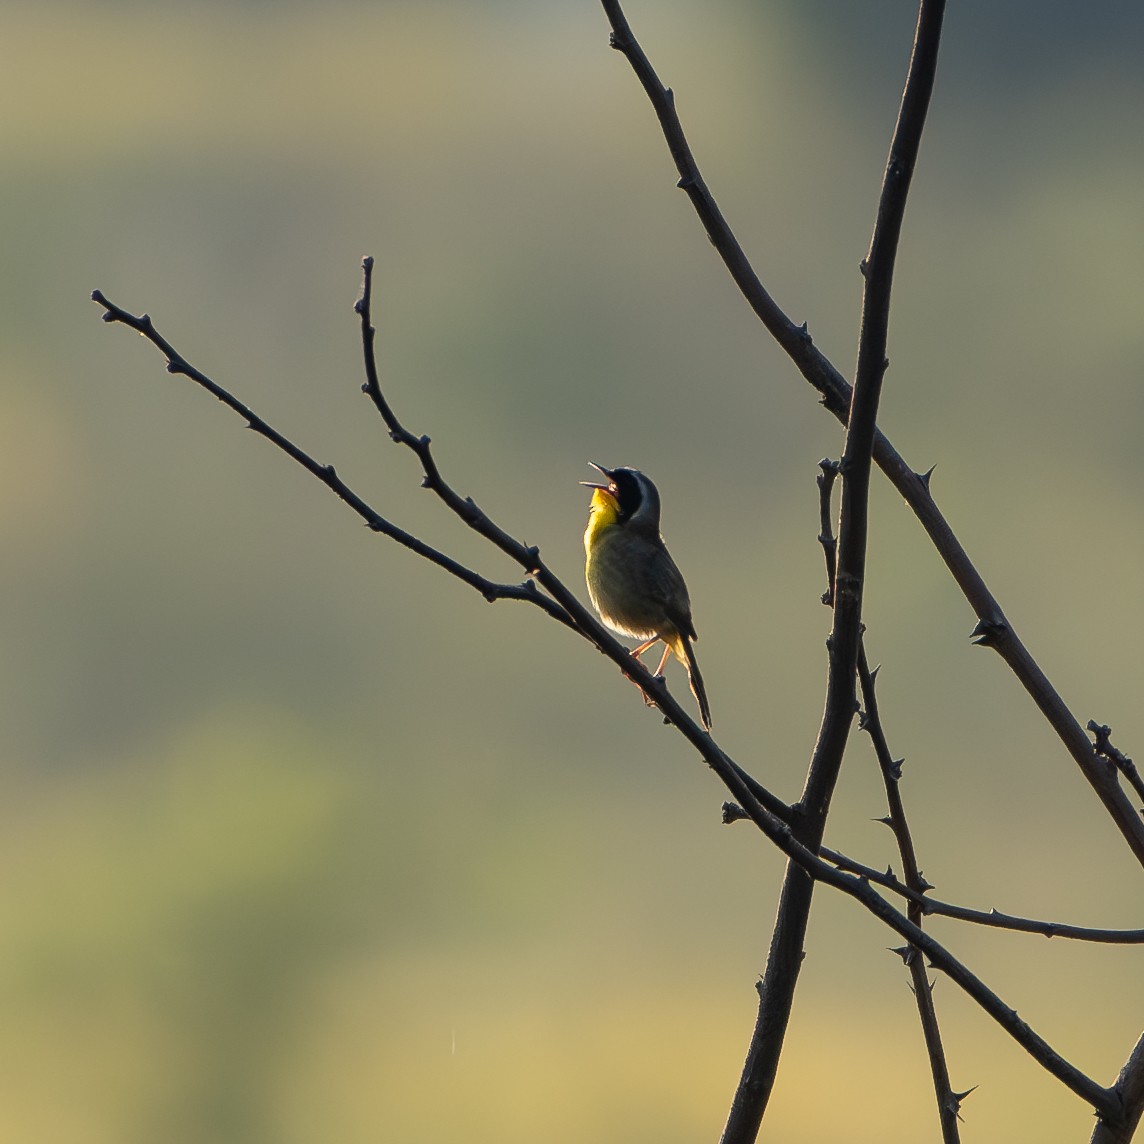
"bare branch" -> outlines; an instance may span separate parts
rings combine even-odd
[[[1144,928],[1111,928],[1089,927],[1016,915],[994,909],[980,910],[936,899],[930,895],[931,884],[918,873],[923,889],[915,889],[900,880],[889,870],[883,871],[865,864],[827,846],[821,846],[818,851],[819,856],[836,867],[886,889],[919,907],[925,916],[943,916],[951,919],[993,928],[1092,943],[1128,945],[1144,944]],[[737,803],[725,802],[722,809],[724,824],[749,819],[749,815]],[[789,807],[787,815],[771,809],[782,821],[790,821]],[[743,776],[754,793],[754,779],[743,771]]]
[[[798,841],[814,852],[820,845],[856,705],[855,675],[861,634],[861,614],[867,542],[869,483],[882,382],[885,372],[890,298],[898,239],[934,80],[945,0],[922,0],[911,60],[884,177],[870,249],[864,265],[865,284],[856,376],[848,418],[841,471],[843,481],[833,598],[833,623],[829,643],[829,669],[824,713],[799,806],[801,817],[794,826]],[[732,1100],[722,1144],[748,1144],[755,1139],[772,1089],[796,986],[815,882],[804,868],[791,862],[787,868],[766,968],[759,989],[759,1011],[740,1082]]]
[[[864,707],[861,726],[869,733],[882,774],[889,810],[889,823],[895,835],[908,887],[922,897],[930,886],[921,875],[900,791],[901,760],[894,759],[888,745],[877,702],[874,672],[870,670],[863,642],[859,650],[858,672]],[[960,1138],[958,1114],[962,1098],[952,1088],[929,979],[924,962],[915,947],[908,946],[904,958],[910,975],[934,1085],[944,1144],[957,1144]],[[909,919],[920,927],[925,912],[921,902],[912,899],[908,912]]]
[[[841,869],[881,886],[919,906],[925,915],[944,916],[952,919],[994,928],[1093,943],[1130,945],[1144,944],[1144,928],[1123,929],[1088,927],[1025,917],[996,910],[979,910],[935,899],[926,892],[916,891],[895,877],[891,871],[881,871],[861,863],[827,847],[820,847],[819,856]]]

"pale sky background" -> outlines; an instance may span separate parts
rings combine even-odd
[[[0,1138],[39,1144],[678,1143],[717,1139],[749,1036],[783,862],[747,825],[720,826],[721,787],[604,660],[533,609],[480,597],[367,530],[321,487],[124,329],[101,324],[90,290],[151,316],[179,350],[341,475],[382,513],[496,578],[519,574],[439,508],[363,397],[355,302],[363,253],[376,256],[378,343],[386,392],[407,426],[430,435],[445,475],[580,590],[588,460],[643,467],[662,489],[665,533],[690,583],[718,742],[782,796],[796,798],[822,710],[827,626],[814,475],[841,433],[738,297],[681,193],[652,113],[595,3],[8,3],[0,47],[4,295],[0,315],[0,524],[4,528],[0,836]],[[934,493],[1014,623],[1080,720],[1107,721],[1128,754],[1144,755],[1140,684],[1144,373],[1144,9],[1124,4],[981,3],[951,3],[937,87],[902,240],[881,424]],[[627,14],[677,102],[704,173],[770,290],[847,375],[853,367],[864,255],[916,14],[912,3],[631,2]],[[900,499],[878,478],[873,489],[867,640],[923,868],[943,899],[1093,925],[1141,926],[1140,874],[1075,767],[996,656],[968,643],[974,617]],[[849,902],[820,890],[790,1036],[764,1138],[795,1144],[938,1139],[929,1078],[897,941]],[[1141,952],[935,924],[933,930],[1056,1047],[1101,1082],[1111,1082],[1144,1024]],[[964,1107],[966,1141],[1087,1141],[1092,1116],[943,979],[935,988],[956,1088],[980,1086]],[[869,743],[854,734],[828,840],[876,866],[897,865]]]

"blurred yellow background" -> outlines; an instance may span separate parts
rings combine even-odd
[[[650,108],[593,3],[9,3],[0,50],[4,265],[0,349],[0,520],[4,529],[0,837],[0,1139],[41,1144],[355,1144],[369,1141],[678,1144],[717,1138],[745,1050],[783,863],[748,826],[720,826],[721,788],[603,660],[534,609],[480,597],[368,531],[319,485],[91,305],[92,288],[155,322],[182,352],[349,481],[385,515],[499,579],[520,575],[420,492],[414,458],[392,446],[364,397],[354,313],[363,253],[376,255],[379,352],[387,394],[410,429],[431,434],[445,474],[580,589],[587,460],[645,468],[665,495],[665,533],[690,582],[719,743],[787,799],[796,797],[822,709],[827,623],[814,480],[819,457],[839,454],[841,432],[746,310],[680,193]],[[1133,6],[977,2],[954,4],[899,262],[882,425],[934,492],[1018,629],[1080,718],[1107,721],[1127,753],[1144,753],[1140,695],[1144,254],[1143,17]],[[859,275],[913,27],[913,4],[632,2],[628,14],[677,102],[710,185],[781,305],[848,374],[855,354]],[[909,514],[880,478],[874,491],[867,638],[924,870],[944,899],[1088,924],[1142,925],[1140,875],[1073,765],[994,654],[969,646],[973,617]],[[820,890],[786,1054],[763,1138],[794,1144],[937,1139],[930,1081],[896,940],[849,902]],[[934,923],[933,930],[1079,1067],[1110,1083],[1144,1024],[1141,953]],[[935,986],[956,1088],[980,1085],[963,1109],[972,1141],[1087,1140],[1092,1117],[943,979]],[[874,865],[896,864],[869,743],[855,734],[828,838]]]

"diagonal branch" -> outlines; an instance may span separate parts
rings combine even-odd
[[[1125,929],[1090,927],[1019,916],[996,910],[980,910],[939,900],[914,889],[894,876],[891,871],[882,871],[861,863],[827,847],[820,847],[819,855],[840,869],[857,875],[896,894],[919,907],[925,916],[939,916],[992,928],[1102,944],[1137,945],[1144,944],[1144,928]],[[732,813],[730,817],[742,817],[741,813]],[[725,818],[729,817],[725,808]]]
[[[920,908],[924,916],[939,916],[996,929],[1101,944],[1134,945],[1144,944],[1144,928],[1122,928],[1090,927],[1016,915],[995,909],[981,910],[933,898],[928,891],[921,893],[896,877],[891,870],[879,870],[824,845],[817,850],[819,856],[842,871],[854,874],[897,895]],[[750,817],[736,802],[724,802],[722,809],[723,822],[727,825]],[[768,807],[780,820],[788,822],[793,819],[788,807],[785,812]],[[741,772],[755,797],[759,797],[755,781],[748,773]]]
[[[932,497],[928,475],[914,471],[881,432],[875,432],[874,460],[916,515],[979,620],[980,642],[996,649],[1044,715],[1107,810],[1139,862],[1144,865],[1144,823],[1119,785],[1115,770],[1095,757],[1084,730],[1021,640]],[[820,394],[824,405],[840,420],[846,421],[852,397],[850,384],[814,344],[805,324],[797,326],[768,294],[702,177],[677,113],[672,91],[664,86],[633,34],[618,0],[601,0],[612,30],[611,44],[625,56],[650,99],[680,177],[677,185],[685,190],[714,247],[751,308],[805,378]]]

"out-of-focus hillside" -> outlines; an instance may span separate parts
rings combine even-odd
[[[10,3],[0,50],[3,272],[0,276],[0,577],[7,602],[0,631],[0,1138],[48,1144],[573,1141],[674,1143],[714,1137],[748,1038],[782,862],[746,828],[719,826],[720,788],[598,656],[530,608],[480,598],[367,531],[334,498],[91,305],[91,289],[152,317],[177,348],[345,478],[390,518],[497,578],[518,574],[444,515],[364,400],[354,303],[363,253],[376,256],[379,351],[387,394],[410,429],[429,433],[447,476],[579,587],[588,459],[646,468],[665,494],[665,531],[690,583],[719,742],[785,797],[796,797],[821,712],[826,628],[814,477],[841,434],[741,302],[681,194],[651,111],[593,3],[73,4]],[[1128,6],[955,4],[899,259],[882,424],[934,492],[1013,620],[1080,718],[1111,722],[1125,751],[1144,741],[1136,649],[1144,636],[1142,487],[1144,18]],[[853,363],[863,255],[913,29],[912,4],[633,4],[628,14],[677,101],[707,179],[775,297],[846,373]],[[973,617],[898,497],[875,485],[866,624],[925,872],[946,899],[1090,924],[1139,925],[1139,882],[1092,796],[997,658],[968,644]],[[914,1141],[934,1133],[930,1090],[909,992],[885,934],[849,903],[821,894],[769,1131],[790,1144]],[[1140,954],[934,925],[1052,1043],[1109,1082],[1141,1030]],[[981,1084],[963,1110],[975,1141],[1083,1139],[1091,1118],[943,980],[936,987],[957,1088]],[[869,746],[855,737],[829,840],[877,865],[895,861]],[[826,1063],[840,1100],[806,1114]]]

